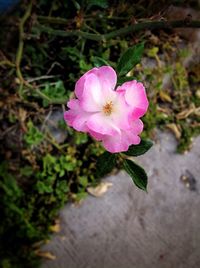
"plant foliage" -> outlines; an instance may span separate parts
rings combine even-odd
[[[0,267],[5,268],[38,267],[39,263],[37,243],[48,238],[54,224],[59,209],[68,201],[79,201],[87,195],[87,187],[96,184],[99,178],[111,172],[113,168],[119,168],[123,165],[135,184],[145,191],[147,187],[147,178],[143,169],[129,159],[124,159],[128,156],[137,156],[147,151],[153,145],[146,137],[153,137],[153,130],[157,125],[161,128],[168,127],[176,134],[179,144],[178,150],[182,152],[190,146],[192,137],[200,133],[198,109],[200,104],[199,91],[199,67],[198,63],[185,69],[183,63],[190,52],[188,49],[182,50],[179,46],[181,39],[167,33],[152,32],[148,38],[144,32],[124,37],[117,35],[110,40],[91,39],[91,34],[99,37],[99,32],[103,35],[127,26],[133,24],[133,17],[138,21],[151,18],[162,11],[164,6],[152,1],[134,1],[134,4],[128,1],[86,0],[53,1],[39,0],[31,5],[31,1],[23,1],[5,16],[0,18],[0,93],[2,97],[0,101],[0,158],[4,159],[0,164],[0,192],[1,196],[0,211],[1,222],[0,227]],[[150,101],[149,111],[143,119],[145,127],[144,138],[139,145],[131,147],[127,153],[120,156],[112,155],[104,151],[100,144],[95,142],[84,133],[76,133],[65,125],[63,118],[63,106],[72,95],[75,83],[82,74],[93,67],[104,65],[109,65],[115,68],[121,76],[118,81],[119,84],[129,80],[137,79],[145,82]],[[161,86],[166,74],[170,76],[173,84],[171,89]],[[153,67],[145,64],[148,57],[153,63]],[[144,43],[137,40],[149,39]],[[140,61],[144,55],[144,61]]]

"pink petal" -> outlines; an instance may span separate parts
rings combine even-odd
[[[134,133],[134,131],[128,130],[130,131],[126,131],[126,133],[122,133],[123,137],[123,140],[127,140],[125,141],[130,145],[128,146],[132,145],[136,145],[139,144],[141,139],[140,138],[139,136]]]
[[[118,135],[112,136],[106,135],[103,140],[102,143],[105,149],[110,152],[112,153],[116,153],[126,151],[128,150],[129,145],[126,140],[122,139],[122,135]]]
[[[80,102],[81,107],[86,111],[91,112],[95,112],[100,111],[103,104],[104,97],[100,82],[97,76],[93,74],[89,74],[86,79],[85,82],[85,86]]]
[[[131,80],[133,81],[128,81],[123,83],[122,85],[117,87],[118,92],[119,91],[123,91],[126,92],[126,90],[127,90],[132,87],[132,88],[136,86],[138,82],[135,80]]]
[[[76,98],[81,98],[85,85],[85,81],[88,75],[92,73],[95,74],[97,73],[98,69],[99,68],[94,68],[92,69],[87,72],[82,76],[81,77],[76,83],[75,86],[75,95],[78,97]]]
[[[105,86],[106,87],[109,89],[114,90],[115,87],[117,82],[117,77],[116,73],[112,67],[108,66],[103,66],[98,69],[97,76],[98,76],[100,81],[102,81],[102,82]]]
[[[146,94],[145,89],[142,83],[138,82],[135,80],[127,82],[126,82],[119,87],[118,88],[119,91],[125,90],[125,99],[128,105],[130,105],[133,109],[132,115],[133,119],[134,119],[138,118],[142,116],[146,113],[148,106],[148,100]]]
[[[84,89],[85,79],[85,75],[83,76],[76,82],[75,87],[75,93],[76,97],[80,99],[82,95]]]
[[[79,110],[79,104],[78,100],[74,99],[70,99],[72,100],[69,100],[67,104],[68,108],[70,108],[70,110],[66,111],[64,114],[64,119],[69,126],[72,126],[75,119],[77,115],[77,110]]]
[[[92,74],[96,75],[99,79],[101,81],[105,81],[101,83],[106,85],[105,86],[112,90],[114,90],[117,81],[117,77],[116,73],[112,67],[108,66],[101,66],[103,67],[95,68],[94,68],[85,73],[76,83],[75,88],[75,93],[77,97],[78,98],[80,99],[83,93],[85,86],[85,82],[86,80],[88,75]]]
[[[75,99],[72,99],[68,101],[67,106],[69,108],[75,110],[79,110],[80,109],[79,106],[80,108],[79,100]]]
[[[90,130],[98,133],[104,135],[106,134],[111,135],[116,135],[116,133],[120,133],[121,132],[119,127],[113,123],[111,118],[109,116],[105,116],[101,113],[96,113],[92,115],[91,115],[87,122],[87,126]]]
[[[117,95],[117,96],[114,103],[113,108],[113,112],[110,116],[114,124],[115,124],[121,129],[130,129],[130,124],[129,120],[130,114],[130,108],[125,101],[124,96],[115,91]],[[131,111],[132,113],[132,110]]]
[[[98,141],[101,141],[103,139],[104,135],[101,134],[96,132],[89,129],[88,131],[91,136]]]
[[[136,135],[140,134],[143,130],[143,126],[144,128],[143,122],[139,119],[137,120],[132,121],[131,125],[131,129],[135,135]]]
[[[74,111],[70,110],[68,112],[67,110],[64,114],[64,119],[66,123],[70,126],[72,126],[76,116],[76,113]]]
[[[113,135],[115,136],[105,135],[103,138],[103,145],[105,148],[107,150],[112,153],[115,153],[127,151],[129,147],[130,146],[134,144],[135,145],[139,144],[141,140],[139,136],[137,135],[140,134],[142,132],[143,128],[143,124],[141,120],[139,119],[134,121],[133,121],[131,125],[131,129],[129,130],[123,131],[122,130],[120,134]]]
[[[89,117],[89,115],[85,113],[84,113],[81,115],[76,116],[76,118],[74,120],[72,125],[74,129],[78,130],[76,131],[88,132],[88,128],[86,124]]]
[[[75,99],[71,99],[67,104],[67,106],[71,109],[64,113],[64,118],[67,124],[72,127],[78,131],[81,131],[86,132],[88,129],[86,125],[86,123],[90,115],[90,113],[88,113],[82,110],[79,100]]]
[[[103,105],[107,101],[115,99],[117,93],[113,90],[116,84],[117,77],[115,72],[111,67],[107,66],[103,66],[98,69],[96,69],[92,72],[87,74],[85,77],[84,85],[84,89],[81,96],[81,105],[85,111],[93,112],[100,111]]]

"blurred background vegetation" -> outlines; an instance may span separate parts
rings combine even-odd
[[[191,45],[193,41],[183,38],[180,32],[175,32],[172,28],[155,30],[144,29],[136,33],[132,32],[125,35],[116,34],[115,30],[146,21],[160,21],[167,20],[169,16],[168,10],[173,5],[186,9],[191,7],[198,9],[198,1],[146,1],[142,0],[130,1],[88,0],[51,1],[40,0],[38,1],[22,1],[7,13],[2,13],[0,20],[0,105],[1,109],[0,116],[0,156],[3,160],[0,164],[0,191],[1,195],[0,212],[1,223],[0,228],[1,243],[0,248],[0,267],[6,268],[13,267],[37,267],[40,262],[39,245],[48,238],[50,233],[56,230],[56,218],[59,209],[68,201],[79,201],[87,195],[87,187],[96,184],[100,178],[96,170],[96,161],[98,157],[104,150],[99,143],[94,142],[91,138],[84,134],[75,132],[66,126],[63,120],[63,113],[67,100],[73,96],[74,85],[77,79],[85,72],[95,66],[108,65],[115,67],[120,55],[129,47],[144,41],[145,47],[142,61],[128,75],[127,79],[136,79],[142,81],[146,86],[150,102],[149,111],[144,118],[145,128],[144,136],[154,138],[154,127],[167,128],[173,131],[179,143],[177,150],[181,153],[190,148],[192,137],[200,132],[199,106],[200,102],[200,61],[190,59],[195,58],[194,49]],[[110,38],[103,37],[110,32],[114,32]],[[183,11],[182,19],[188,18]]]

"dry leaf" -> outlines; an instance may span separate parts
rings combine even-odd
[[[40,250],[38,248],[42,247],[41,246],[50,242],[50,240],[46,239],[47,240],[42,240],[34,243],[32,246],[35,250],[36,251]]]
[[[16,77],[15,79],[15,83],[18,84],[20,84],[20,79]]]
[[[58,231],[59,233],[61,229],[60,225],[60,221],[58,220],[56,220],[55,224],[51,226],[50,227],[50,231],[58,233]]]
[[[168,127],[166,128],[168,128],[174,133],[176,138],[179,139],[180,139],[181,135],[181,133],[177,125],[173,123],[165,125]]]
[[[56,256],[51,253],[47,251],[41,251],[37,250],[36,252],[35,250],[35,254],[40,257],[46,258],[50,260],[55,260],[56,258]]]
[[[197,98],[200,98],[200,89],[198,89],[195,94]]]
[[[25,131],[27,131],[27,129],[25,125],[25,121],[27,116],[27,111],[20,107],[19,110],[19,118],[21,125],[22,129]]]
[[[152,34],[151,35],[149,38],[152,43],[152,44],[157,45],[159,44],[159,38],[156,36]]]
[[[26,119],[27,115],[27,111],[20,107],[19,110],[19,117],[22,122],[24,122]]]
[[[199,112],[200,108],[197,108],[194,106],[189,109],[187,109],[177,114],[176,117],[178,119],[183,119],[187,118],[190,114],[195,113],[193,114],[199,115]]]
[[[170,94],[169,96],[166,92],[162,91],[161,91],[160,90],[159,95],[162,101],[166,102],[170,102],[171,104],[172,101],[171,96],[170,98]]]
[[[96,197],[100,197],[101,196],[105,193],[107,192],[108,188],[112,186],[113,184],[109,182],[104,182],[100,183],[97,187],[88,187],[87,189],[88,193],[89,193],[94,196]]]
[[[167,115],[170,115],[172,112],[172,110],[166,107],[160,107],[158,104],[156,108],[158,112],[161,112]]]

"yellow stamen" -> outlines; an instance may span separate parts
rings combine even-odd
[[[111,101],[107,103],[103,106],[103,110],[104,114],[108,116],[112,113],[113,109],[113,102]]]

